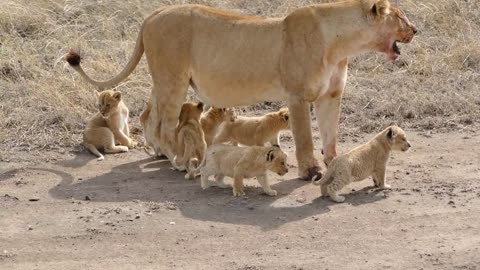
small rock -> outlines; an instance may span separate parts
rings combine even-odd
[[[175,225],[176,223],[172,221],[173,222],[169,222],[169,225]]]
[[[91,200],[89,196],[85,196],[84,200],[86,201],[90,201]]]
[[[38,198],[30,198],[29,201],[34,202],[41,200]]]
[[[298,198],[295,200],[299,203],[303,203],[307,200],[304,198]]]
[[[140,219],[140,215],[136,215],[135,218],[136,219]]]
[[[30,225],[28,225],[28,230],[33,230],[33,227]]]

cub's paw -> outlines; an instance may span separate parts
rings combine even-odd
[[[236,197],[241,197],[245,196],[245,192],[242,190],[235,190],[234,188],[233,193],[233,195]]]
[[[131,139],[130,139],[128,144],[128,148],[130,149],[135,148],[138,144],[139,143],[135,141]]]
[[[343,203],[345,201],[345,197],[343,196],[336,195],[338,196],[330,196],[332,200],[338,203]]]
[[[123,152],[128,152],[129,150],[129,148],[125,146],[117,146],[120,151]]]
[[[263,191],[268,195],[271,196],[277,196],[277,191],[272,189],[270,190]]]

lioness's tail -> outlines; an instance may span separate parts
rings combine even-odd
[[[72,50],[67,54],[65,58],[68,63],[87,81],[101,90],[108,88],[113,88],[126,78],[131,74],[138,64],[144,52],[143,35],[143,24],[138,35],[134,51],[129,61],[122,71],[117,75],[111,79],[106,81],[98,81],[93,79],[85,73],[80,64],[81,58],[79,54]]]

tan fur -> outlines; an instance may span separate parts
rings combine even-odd
[[[176,152],[177,154],[173,161],[173,166],[178,169],[183,170],[184,167],[187,170],[186,179],[194,179],[194,174],[193,172],[196,168],[195,164],[204,159],[207,146],[205,140],[203,131],[199,120],[203,110],[203,103],[183,103],[176,131]]]
[[[386,53],[391,60],[397,58],[396,41],[409,43],[417,30],[398,8],[390,7],[387,0],[349,0],[340,2],[313,5],[300,8],[281,18],[265,18],[246,16],[198,5],[183,5],[163,7],[145,19],[140,31],[132,57],[123,70],[112,79],[102,82],[91,79],[80,66],[80,58],[70,54],[66,59],[86,80],[100,88],[107,88],[118,84],[132,72],[145,52],[153,80],[153,89],[150,99],[153,109],[144,124],[148,142],[167,156],[172,161],[175,154],[175,135],[174,128],[190,84],[201,100],[214,106],[222,108],[253,104],[266,101],[286,101],[290,112],[291,126],[295,144],[300,176],[306,178],[318,176],[320,168],[313,152],[309,105],[314,104],[325,154],[324,159],[328,164],[336,155],[336,141],[341,99],[347,76],[348,57],[365,52],[373,51]]]
[[[129,133],[128,118],[129,110],[123,102],[120,92],[109,90],[99,92],[95,91],[97,99],[97,106],[100,110],[88,120],[84,131],[83,142],[85,147],[98,157],[98,160],[103,160],[104,156],[97,149],[102,149],[107,153],[112,153],[127,152],[129,148],[132,148],[136,146],[136,142],[135,142],[129,138]],[[116,142],[120,143],[120,146],[116,146]]]
[[[275,145],[279,146],[279,139],[278,139],[280,131],[285,130],[289,128],[289,114],[287,108],[283,108],[278,111],[265,114],[264,116],[256,117],[247,117],[237,116],[234,121],[229,122],[225,122],[221,125],[213,143],[216,144],[230,141],[235,145],[239,143],[243,145],[254,146],[252,145],[263,146],[269,141],[271,145]]]
[[[235,115],[233,109],[228,109],[211,107],[209,110],[203,113],[200,119],[201,126],[205,136],[205,140],[207,144],[207,147],[211,145],[213,141],[214,137],[217,133],[218,127],[224,122],[231,122],[235,120]]]
[[[377,135],[367,143],[357,147],[346,154],[339,156],[332,161],[324,177],[318,181],[313,182],[316,185],[321,185],[321,189],[322,195],[329,195],[333,201],[339,202],[343,202],[345,198],[336,194],[344,187],[354,181],[360,181],[369,176],[373,178],[375,185],[384,188],[390,188],[390,185],[386,184],[385,177],[386,166],[391,150],[407,151],[411,146],[407,140],[405,132],[400,128],[396,126],[390,126]]]
[[[268,147],[258,146],[240,147],[229,145],[218,144],[210,146],[207,151],[205,159],[200,166],[201,180],[201,185],[204,190],[213,184],[207,179],[211,175],[215,175],[216,185],[223,188],[227,187],[223,181],[225,176],[234,178],[233,191],[233,196],[241,196],[245,195],[243,188],[243,178],[249,178],[256,177],[263,189],[265,193],[271,196],[276,196],[277,192],[270,188],[266,172],[269,170],[283,176],[288,172],[286,154],[278,147],[272,146]]]

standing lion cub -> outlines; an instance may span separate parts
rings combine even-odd
[[[223,181],[225,176],[234,178],[233,189],[233,196],[241,196],[245,195],[243,188],[243,178],[249,178],[256,177],[263,189],[265,193],[271,196],[276,196],[277,192],[270,187],[267,176],[267,169],[280,175],[285,175],[288,171],[286,160],[287,156],[278,146],[268,146],[270,147],[259,146],[241,147],[229,145],[218,144],[209,146],[205,159],[200,166],[201,180],[201,187],[205,189],[212,185],[208,179],[209,175],[215,175],[216,185],[223,188],[227,187]]]
[[[99,111],[88,120],[83,135],[83,145],[92,153],[97,156],[99,161],[104,159],[104,156],[100,153],[98,149],[103,149],[105,153],[112,153],[127,152],[129,148],[133,148],[136,144],[133,140],[129,138],[129,134],[128,119],[129,111],[122,99],[120,91],[106,90],[101,92],[95,91],[97,99],[97,106]],[[116,141],[121,144],[118,146],[116,145]]]
[[[211,145],[219,127],[223,122],[233,122],[235,118],[235,114],[233,109],[225,108],[220,108],[212,107],[201,115],[200,121],[204,134],[207,147]]]
[[[186,179],[193,179],[195,175],[193,171],[195,170],[197,166],[204,158],[207,146],[205,140],[204,134],[200,122],[200,118],[203,111],[203,102],[198,103],[186,102],[182,106],[176,131],[176,155],[173,161],[173,165],[176,169],[183,170],[184,168],[187,170]]]
[[[346,198],[337,194],[343,187],[354,181],[359,181],[364,179],[369,176],[372,176],[375,185],[384,188],[390,188],[390,185],[386,184],[385,177],[386,166],[391,150],[407,151],[412,146],[407,140],[405,132],[399,126],[390,126],[377,135],[367,143],[357,147],[349,152],[334,159],[329,166],[324,176],[319,180],[314,182],[315,185],[321,185],[321,191],[322,195],[328,194],[333,201],[341,203]]]
[[[213,144],[223,143],[229,141],[236,145],[238,143],[251,146],[255,145],[258,146],[263,146],[269,141],[271,145],[275,145],[279,146],[279,133],[281,130],[285,130],[289,128],[289,112],[287,108],[283,108],[278,111],[269,113],[259,117],[249,117],[237,116],[234,121],[228,121],[221,124],[218,133],[214,139]]]

